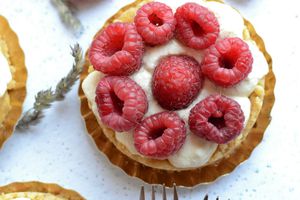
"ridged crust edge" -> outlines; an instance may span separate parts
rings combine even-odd
[[[26,94],[26,90],[27,72],[25,65],[25,57],[23,51],[20,46],[18,38],[15,32],[12,30],[7,21],[3,16],[0,16],[0,40],[3,40],[7,46],[10,61],[15,71],[11,74],[14,81],[14,85],[13,88],[7,91],[10,99],[9,103],[11,107],[3,122],[1,123],[0,130],[0,150],[4,142],[12,135],[15,126],[22,112],[22,108],[25,98]]]
[[[73,190],[66,189],[56,184],[45,183],[33,181],[31,182],[19,182],[11,183],[11,184],[0,187],[0,194],[5,194],[21,192],[35,192],[46,193],[51,194],[58,197],[63,198],[70,200],[85,200],[80,194]]]

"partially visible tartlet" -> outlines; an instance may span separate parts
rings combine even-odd
[[[26,87],[27,73],[25,65],[24,55],[23,51],[20,46],[17,36],[10,27],[7,21],[4,17],[0,16],[0,71],[1,71],[0,78],[0,148],[6,140],[12,133],[15,125],[22,111],[22,107],[26,94]]]
[[[12,183],[8,185],[0,187],[0,199],[3,200],[84,200],[84,198],[78,193],[72,190],[66,189],[61,187],[61,186],[54,184],[50,184],[38,182],[15,182],[17,183]]]

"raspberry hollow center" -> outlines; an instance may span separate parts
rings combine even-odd
[[[203,36],[205,32],[202,28],[196,21],[192,21],[191,26],[193,32],[196,37],[201,37]]]
[[[124,45],[124,36],[118,36],[120,37],[115,36],[117,37],[113,38],[110,44],[111,45],[107,45],[105,51],[103,52],[107,55],[105,56],[111,56],[115,54],[117,52],[122,50]]]
[[[221,129],[225,127],[226,126],[224,116],[220,117],[215,117],[211,116],[213,117],[209,117],[208,122],[215,126],[216,128]]]
[[[236,58],[228,56],[223,56],[225,57],[220,57],[219,60],[219,64],[221,68],[230,69],[231,69],[235,66],[236,60]]]
[[[164,132],[166,129],[166,127],[158,127],[150,131],[149,135],[149,139],[151,140],[155,140],[157,138],[161,137],[164,133]]]
[[[148,19],[149,19],[150,22],[154,25],[158,27],[159,26],[163,25],[164,24],[162,19],[158,17],[154,12],[153,14],[149,15]]]
[[[123,101],[113,92],[111,92],[110,95],[113,105],[114,109],[114,112],[120,115],[120,117],[123,113],[124,101]]]

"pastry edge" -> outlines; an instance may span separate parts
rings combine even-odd
[[[60,198],[71,200],[85,200],[80,194],[73,190],[67,189],[64,188],[56,184],[45,183],[34,181],[30,182],[17,182],[13,183],[3,186],[0,187],[0,196],[1,198],[1,194],[6,194],[23,192],[27,192],[46,193],[51,194]]]

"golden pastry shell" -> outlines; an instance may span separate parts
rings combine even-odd
[[[21,47],[20,47],[18,38],[15,32],[11,28],[7,20],[2,16],[0,16],[0,39],[4,41],[8,48],[8,53],[10,57],[9,58],[11,63],[14,68],[14,72],[12,74],[12,78],[14,81],[14,87],[8,90],[8,94],[10,98],[10,104],[11,108],[0,127],[0,149],[4,143],[12,134],[15,126],[22,112],[23,103],[25,99],[26,93],[27,69],[26,71],[24,53]]]

